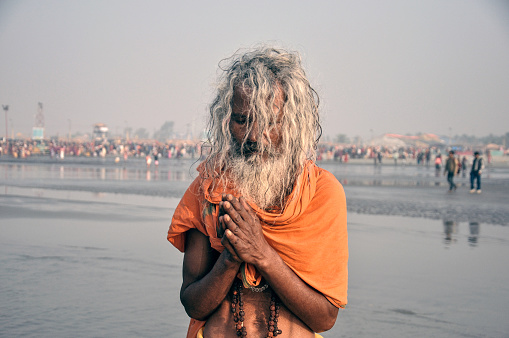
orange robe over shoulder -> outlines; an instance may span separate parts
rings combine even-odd
[[[262,222],[263,233],[267,241],[277,252],[284,261],[302,280],[321,293],[336,307],[344,308],[347,303],[348,263],[347,209],[343,187],[331,173],[317,166],[312,162],[307,162],[286,206],[283,213],[271,213],[260,209],[255,205],[250,204]],[[212,248],[220,252],[225,249],[217,235],[219,204],[222,193],[230,193],[237,196],[236,192],[218,185],[212,190],[212,179],[203,177],[203,165],[198,168],[200,173],[187,190],[174,213],[167,238],[181,252],[185,252],[185,236],[187,230],[195,228],[209,238]],[[254,286],[258,285],[261,278],[253,266],[243,265],[242,277],[244,282]],[[187,338],[194,337],[205,322],[191,319]]]

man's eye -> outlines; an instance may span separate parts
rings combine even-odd
[[[244,116],[240,115],[233,115],[233,118],[234,122],[238,123],[239,124],[245,124],[247,120],[248,119]]]

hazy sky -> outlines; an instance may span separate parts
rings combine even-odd
[[[126,126],[147,129],[151,134],[166,121],[174,121],[177,130],[199,129],[203,126],[213,91],[218,62],[239,49],[262,43],[273,43],[301,52],[310,81],[321,96],[324,134],[332,137],[338,134],[357,135],[367,138],[385,133],[418,133],[500,135],[509,131],[509,1],[452,0],[398,1],[178,1],[89,0],[85,1],[49,0],[0,0],[0,104],[9,105],[9,128],[29,136],[35,123],[38,101],[43,103],[47,135],[66,136],[70,125],[72,131],[90,132],[94,123],[105,122],[112,132],[122,132]],[[0,136],[5,136],[5,116],[0,117]]]

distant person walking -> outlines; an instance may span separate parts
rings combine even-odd
[[[478,151],[474,152],[474,158],[470,174],[471,188],[470,193],[475,193],[476,191],[479,195],[481,192],[481,178],[482,170],[484,167],[483,159],[480,156]],[[474,187],[474,181],[476,181],[477,179],[477,190]]]
[[[438,172],[441,168],[442,163],[441,154],[438,154],[435,159],[435,167]]]
[[[465,156],[464,156],[461,162],[462,177],[465,177],[466,176],[467,166],[467,162],[468,162]]]
[[[447,175],[447,179],[449,183],[449,191],[454,191],[458,188],[457,187],[453,180],[455,175],[458,173],[458,162],[454,155],[454,152],[455,151],[451,150],[446,161],[444,168],[444,175],[448,174]]]

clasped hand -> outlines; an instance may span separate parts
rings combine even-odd
[[[265,259],[265,255],[270,247],[263,235],[261,224],[258,217],[243,197],[237,198],[230,194],[224,194],[220,206],[224,213],[219,218],[219,222],[225,229],[223,238],[221,242],[231,255],[233,259],[239,262],[244,262],[252,264],[256,266]]]

